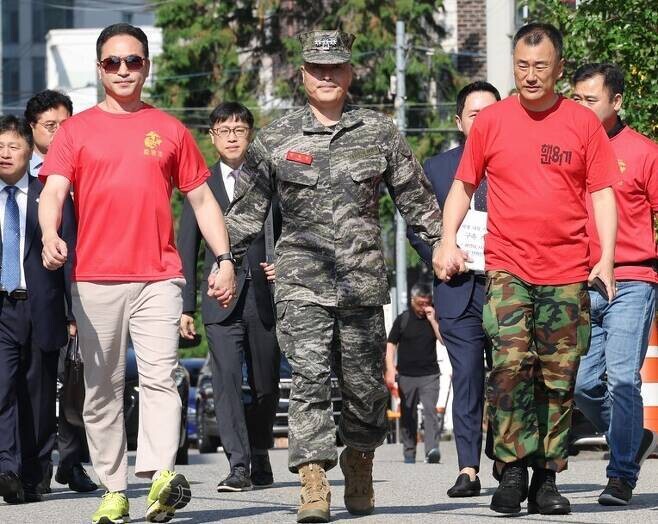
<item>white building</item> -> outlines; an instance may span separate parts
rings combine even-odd
[[[95,44],[102,27],[87,29],[56,29],[49,32],[46,38],[46,87],[50,89],[56,89],[66,93],[71,97],[75,113],[91,107],[97,103],[99,90],[96,62],[97,62]],[[152,60],[162,52],[162,29],[151,26],[141,26],[148,38],[149,46],[149,55]],[[149,80],[145,86],[151,85],[155,72],[152,64]]]

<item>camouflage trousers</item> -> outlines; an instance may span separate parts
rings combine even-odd
[[[308,302],[295,300],[277,303],[277,335],[279,344],[292,368],[292,387],[290,395],[288,418],[289,428],[289,470],[295,474],[301,465],[311,462],[323,462],[327,470],[337,464],[336,431],[331,399],[331,370],[335,372],[341,390],[342,404],[338,433],[344,444],[361,451],[371,451],[383,443],[387,429],[385,414],[389,394],[383,380],[383,372],[386,342],[383,311],[382,307],[327,307]]]
[[[568,436],[571,424],[574,386],[580,359],[588,350],[590,335],[590,301],[585,283],[555,286],[530,284],[507,272],[494,271],[488,273],[486,300],[483,313],[483,327],[492,344],[493,366],[487,386],[488,418],[493,437],[493,453],[497,460],[507,463],[523,459],[530,465],[560,472],[567,468],[568,450]]]

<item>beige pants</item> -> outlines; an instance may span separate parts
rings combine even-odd
[[[174,379],[174,371],[177,365],[178,329],[182,306],[181,291],[185,281],[181,278],[154,282],[105,283],[101,282],[77,282],[72,285],[73,310],[77,323],[84,368],[86,395],[83,414],[92,463],[101,483],[110,491],[127,490],[127,442],[124,421],[125,356],[128,337],[132,340],[136,355],[139,378],[139,431],[135,475],[148,479],[156,470],[173,468],[179,441],[181,417],[181,402]]]

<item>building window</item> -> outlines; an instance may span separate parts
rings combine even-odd
[[[44,43],[46,34],[52,29],[64,29],[73,27],[73,0],[58,0],[56,4],[47,4],[32,2],[32,41],[35,43]]]
[[[45,63],[46,61],[44,57],[40,57],[32,57],[32,91],[36,93],[45,89],[46,85],[46,78]]]
[[[2,95],[3,105],[9,105],[16,102],[20,97],[20,77],[19,72],[20,62],[18,58],[5,58],[2,62]]]
[[[3,0],[0,3],[2,6],[2,44],[17,44],[19,41],[19,7],[18,0]]]

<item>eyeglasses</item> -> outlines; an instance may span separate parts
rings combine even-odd
[[[127,70],[133,72],[141,70],[144,65],[145,60],[143,57],[136,55],[129,55],[125,57],[110,56],[104,59],[99,62],[101,66],[106,73],[117,73],[121,67],[121,62],[125,63]]]
[[[232,133],[238,138],[245,138],[249,134],[250,128],[246,127],[236,127],[234,128],[224,127],[210,129],[210,133],[217,137],[226,138]]]
[[[42,122],[37,122],[37,124],[41,125],[48,133],[53,134],[57,131],[61,124],[57,122],[49,121],[48,121],[44,123]]]

